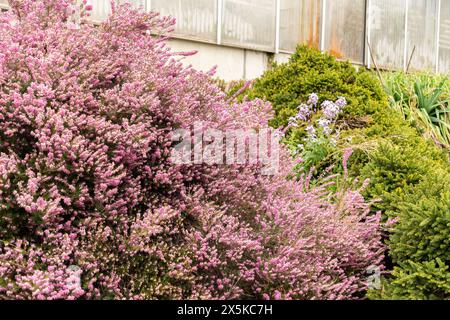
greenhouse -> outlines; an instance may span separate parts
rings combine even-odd
[[[298,43],[306,43],[331,53],[340,59],[349,59],[356,64],[372,67],[375,62],[379,68],[394,69],[433,70],[437,72],[446,73],[450,72],[450,0],[342,0],[338,1],[326,0],[145,0],[134,0],[134,4],[143,6],[148,10],[154,10],[177,18],[176,37],[228,46],[240,47],[273,53],[292,53]],[[108,13],[108,2],[103,0],[90,0],[94,9],[92,19],[103,19]]]
[[[231,54],[226,48],[237,48],[256,53],[250,56],[244,53],[243,61],[229,63],[229,75],[218,70],[226,78],[256,77],[266,70],[273,54],[276,60],[286,61],[283,57],[292,53],[298,44],[307,44],[330,53],[339,59],[352,61],[356,65],[389,70],[425,70],[441,73],[450,73],[450,0],[251,0],[125,0],[121,2],[130,2],[139,7],[175,17],[177,22],[174,39],[189,40],[188,48],[195,47],[195,43],[211,44],[220,47],[222,51],[212,48],[210,53],[204,53],[203,59],[209,59],[218,52],[226,56]],[[104,20],[110,12],[110,0],[87,0],[93,7],[91,19],[97,22]],[[211,67],[200,60],[193,64],[200,68],[207,69]],[[240,73],[231,69],[251,69]],[[0,0],[0,5],[6,4],[8,0]]]

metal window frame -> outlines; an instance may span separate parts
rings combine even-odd
[[[404,50],[403,65],[403,69],[406,73],[407,70],[409,61],[408,60],[408,56],[409,51],[408,40],[409,32],[408,34],[409,20],[409,1],[411,0],[404,0],[405,2],[405,21],[404,28],[405,26],[404,32],[405,30],[404,39]]]
[[[365,47],[366,61],[366,65],[368,69],[372,69],[372,59],[371,55],[376,53],[374,52],[370,52],[369,44],[371,44],[372,27],[371,20],[371,16],[372,0],[366,0],[366,40],[364,45]],[[404,46],[402,64],[403,64],[402,68],[397,69],[395,68],[387,70],[401,70],[406,71],[408,63],[409,54],[408,37],[409,36],[408,29],[409,25],[408,21],[409,17],[409,6],[410,0],[404,0],[405,9],[404,26],[404,38],[403,36]]]
[[[322,52],[325,52],[326,48],[325,47],[325,33],[326,27],[325,25],[326,19],[325,19],[327,11],[327,0],[323,0],[321,1],[320,16],[320,30],[319,47]]]
[[[275,25],[275,54],[281,53],[280,52],[280,45],[281,45],[280,41],[280,37],[281,17],[281,0],[276,0],[276,6],[275,11],[276,9],[275,16],[276,20]]]
[[[438,6],[436,24],[437,22],[436,35],[436,47],[435,66],[435,72],[438,73],[440,72],[440,64],[439,66],[440,60],[440,45],[441,25],[441,16],[442,0],[438,0]]]
[[[371,7],[372,3],[371,0],[366,0],[365,4],[366,4],[365,28],[364,45],[364,56],[365,64],[369,70],[372,66],[371,55],[372,54],[370,51],[369,46],[371,39],[371,18],[372,20],[371,11]]]
[[[217,45],[221,45],[222,43],[222,35],[223,15],[223,0],[216,0],[217,2],[217,10],[216,14],[217,14],[216,20],[217,26],[216,25],[217,36],[216,41]]]

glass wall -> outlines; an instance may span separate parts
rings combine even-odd
[[[175,17],[177,21],[175,32],[176,35],[186,37],[192,39],[197,39],[205,41],[216,42],[217,38],[217,0],[151,0],[151,10],[157,11],[164,15],[169,15]]]
[[[450,0],[441,0],[441,4],[440,27],[439,55],[439,72],[450,74]]]
[[[324,36],[324,49],[340,59],[348,59],[360,64],[364,63],[365,22],[366,10],[366,0],[340,0],[338,1],[327,1],[327,5],[325,13],[324,24],[325,29]]]
[[[275,51],[276,25],[276,0],[223,0],[222,17],[222,44],[233,45],[269,51]]]
[[[298,44],[307,44],[313,47],[319,48],[320,30],[320,21],[321,0],[281,0],[280,4],[280,50],[287,52],[293,52]]]
[[[394,69],[403,69],[405,64],[405,43],[406,11],[406,4],[407,0],[371,0],[369,11],[370,44],[372,48],[374,59],[379,68]]]
[[[312,47],[321,48],[342,59],[348,59],[357,64],[371,63],[373,59],[380,69],[392,69],[429,70],[450,73],[450,0],[114,0],[118,3],[130,2],[136,7],[157,11],[164,15],[170,15],[176,18],[174,37],[183,38],[268,52],[276,52],[293,53],[298,44],[307,44]],[[91,19],[96,22],[104,20],[111,13],[110,0],[86,0],[92,6]],[[0,0],[0,4],[7,4],[8,0]]]
[[[408,0],[408,16],[407,39],[407,50],[408,64],[410,64],[410,70],[422,70],[426,69],[434,71],[436,69],[437,41],[437,28],[438,6],[439,0]]]
[[[269,52],[274,52],[278,49],[287,53],[293,52],[298,44],[306,44],[317,48],[321,47],[340,59],[348,59],[355,63],[362,64],[373,60],[367,54],[371,55],[380,69],[393,69],[428,70],[450,72],[450,0],[282,0],[117,0],[121,2],[131,2],[137,6],[142,6],[147,10],[155,10],[164,15],[171,15],[177,19],[174,36],[184,38],[240,47]],[[105,19],[110,12],[109,0],[87,0],[93,5],[92,20],[99,21]],[[277,15],[279,15],[279,36],[277,39]],[[368,49],[366,38],[368,39],[372,50]]]

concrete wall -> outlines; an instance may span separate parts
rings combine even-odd
[[[275,54],[238,48],[198,42],[178,39],[171,39],[168,46],[175,52],[182,52],[195,50],[199,52],[195,55],[184,59],[186,65],[191,65],[198,70],[207,71],[217,65],[217,77],[226,81],[246,79],[247,80],[255,79],[264,73],[270,66],[272,61],[283,62],[290,56],[286,54]]]

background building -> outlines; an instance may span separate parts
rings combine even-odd
[[[218,64],[218,76],[226,80],[255,78],[267,69],[272,61],[285,61],[294,50],[298,43],[306,43],[331,53],[341,59],[348,59],[356,64],[373,67],[373,60],[379,68],[390,69],[430,70],[434,72],[450,73],[450,0],[117,0],[130,2],[145,9],[158,11],[165,15],[173,15],[177,20],[176,30],[171,45],[175,51],[198,50],[198,54],[185,60],[197,68],[206,70]],[[94,8],[92,19],[98,21],[104,19],[110,11],[109,0],[87,0]]]

